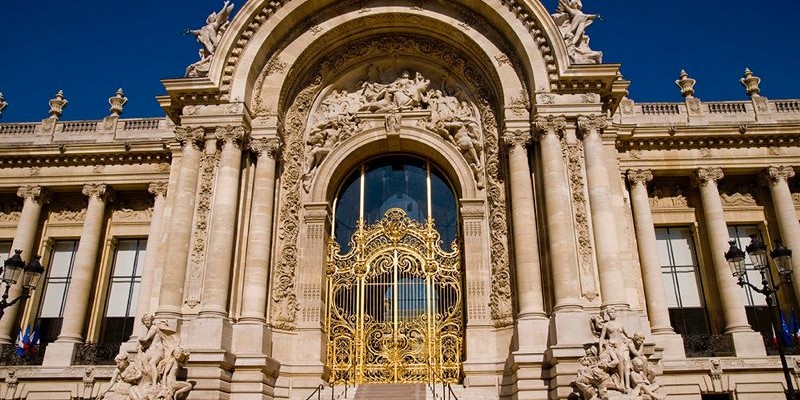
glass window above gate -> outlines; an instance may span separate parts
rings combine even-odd
[[[366,225],[373,224],[383,218],[386,211],[392,208],[404,209],[409,218],[422,222],[433,217],[445,249],[456,239],[458,233],[456,196],[449,182],[442,172],[426,160],[414,157],[401,155],[392,155],[374,159],[360,165],[344,182],[334,204],[334,225],[333,232],[343,254],[350,250],[349,242],[358,225],[358,220],[363,218]]]

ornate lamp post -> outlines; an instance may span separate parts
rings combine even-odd
[[[5,261],[1,272],[2,276],[2,280],[5,285],[5,290],[0,301],[0,319],[3,317],[5,309],[15,304],[19,301],[29,298],[31,293],[35,288],[44,271],[44,267],[39,263],[40,256],[35,256],[31,262],[26,265],[21,257],[22,250],[15,250],[15,254]],[[11,287],[16,284],[20,277],[22,275],[23,292],[19,296],[8,302],[9,292]]]
[[[792,251],[783,246],[780,241],[776,241],[775,248],[770,254],[774,261],[781,279],[780,283],[774,284],[768,262],[766,245],[755,235],[751,235],[751,244],[745,247],[754,266],[760,273],[762,280],[760,288],[745,280],[746,269],[745,264],[745,252],[738,248],[735,241],[731,239],[729,250],[725,253],[725,257],[734,275],[738,280],[737,284],[742,287],[748,286],[755,291],[765,296],[772,325],[776,335],[781,331],[773,306],[773,298],[777,303],[777,293],[783,285],[792,284],[792,266],[791,261]],[[783,342],[778,338],[778,350],[787,387],[786,400],[796,400],[792,379],[787,364]]]

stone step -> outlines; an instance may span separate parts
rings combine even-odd
[[[369,384],[367,385],[361,385],[357,388],[354,400],[426,400],[428,396],[428,390],[425,384]]]

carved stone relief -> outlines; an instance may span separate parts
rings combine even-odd
[[[84,220],[86,215],[87,200],[86,197],[80,196],[59,196],[52,201],[49,208],[49,222],[80,222]]]
[[[364,115],[397,112],[401,118],[404,112],[431,113],[423,127],[447,140],[464,154],[466,159],[484,159],[485,167],[472,163],[473,172],[483,167],[490,212],[492,287],[490,293],[491,314],[496,326],[507,326],[513,323],[513,313],[508,255],[505,186],[501,172],[495,113],[490,104],[495,104],[493,96],[480,86],[484,79],[459,55],[440,43],[426,39],[403,36],[394,36],[390,38],[369,39],[351,44],[319,64],[320,73],[307,80],[305,86],[288,109],[282,128],[286,150],[283,155],[281,189],[282,202],[279,213],[279,251],[276,265],[270,316],[273,326],[279,329],[294,329],[298,308],[295,268],[298,261],[297,248],[303,187],[319,166],[318,154],[322,152],[322,160],[329,150],[323,150],[326,140],[333,146],[362,129]],[[361,79],[354,88],[328,87],[322,96],[324,75],[334,77],[353,67],[357,60],[389,53],[400,57],[405,54],[425,57],[451,67],[449,75],[470,86],[460,90],[476,95],[475,100],[458,91],[450,78],[440,81],[440,94],[428,88],[427,78],[421,73],[406,77],[397,71],[393,78],[373,79]],[[315,110],[314,116],[310,118],[311,110]]]
[[[726,180],[721,182],[719,190],[723,206],[729,207],[758,206],[757,195],[757,188],[747,183],[739,182],[731,182]]]
[[[152,217],[154,199],[151,197],[130,196],[122,197],[119,192],[112,214],[112,221],[117,222],[149,222]]]
[[[18,221],[21,215],[21,211],[22,207],[21,204],[20,199],[10,196],[2,196],[0,199],[0,223],[13,223]]]
[[[649,200],[651,209],[666,208],[683,208],[690,207],[686,196],[686,192],[683,187],[677,184],[656,182],[651,187]]]
[[[190,256],[190,266],[186,298],[185,302],[191,308],[196,307],[200,302],[205,261],[208,251],[208,226],[214,191],[214,183],[221,154],[218,150],[212,154],[204,153],[201,158],[200,171],[200,194],[195,211],[194,230],[192,236],[192,244]]]
[[[578,242],[580,277],[583,296],[591,302],[599,295],[594,274],[593,244],[590,236],[589,219],[587,208],[586,192],[584,176],[584,151],[581,142],[569,143],[566,138],[561,138],[562,154],[568,169],[568,176],[572,200],[572,204]]]

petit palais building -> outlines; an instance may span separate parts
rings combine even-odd
[[[200,53],[183,78],[164,80],[165,94],[156,98],[166,114],[147,119],[125,119],[123,90],[110,98],[110,114],[102,120],[68,121],[68,92],[54,95],[47,119],[28,123],[0,123],[0,252],[30,262],[38,254],[45,271],[32,291],[11,284],[8,301],[28,292],[31,296],[5,308],[0,324],[0,395],[2,399],[239,400],[273,399],[648,400],[785,399],[788,383],[800,387],[800,352],[796,339],[780,346],[771,319],[793,325],[800,292],[800,257],[781,256],[788,249],[800,253],[800,101],[765,98],[755,73],[747,70],[739,83],[748,101],[703,102],[688,72],[676,77],[676,103],[637,103],[626,95],[630,83],[588,43],[595,15],[578,0],[563,0],[552,10],[535,0],[314,0],[250,0],[243,4],[224,3],[193,31]],[[14,101],[0,97],[0,113]],[[29,327],[39,341],[23,337]],[[762,295],[762,277],[771,296]]]

